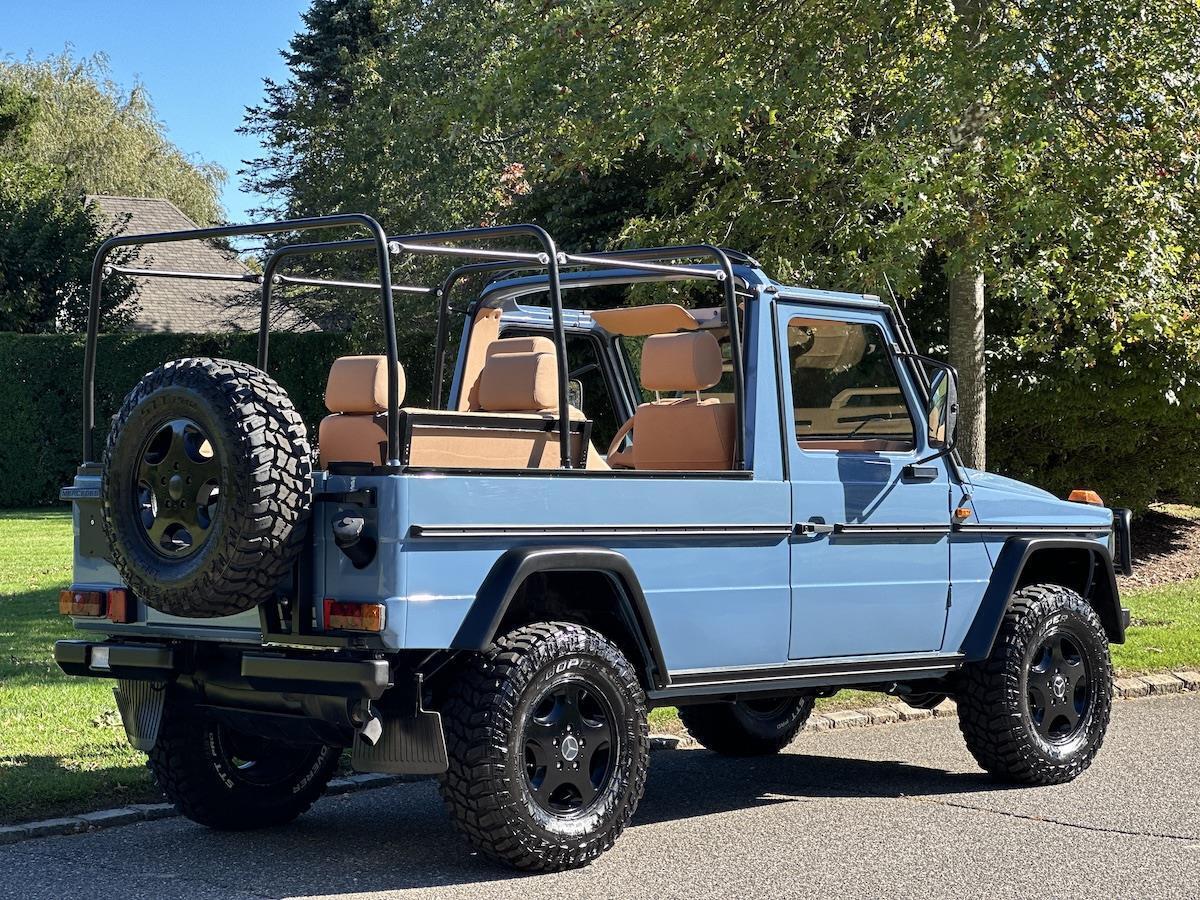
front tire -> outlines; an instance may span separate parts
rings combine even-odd
[[[324,745],[293,744],[251,736],[236,731],[185,706],[169,706],[154,747],[150,752],[148,764],[160,789],[181,814],[198,823],[218,830],[245,831],[288,823],[307,811],[323,792],[339,766],[340,750]]]
[[[957,701],[960,728],[977,763],[999,781],[1045,785],[1072,781],[1090,765],[1102,744],[1110,717],[1112,694],[1112,668],[1106,634],[1093,607],[1076,592],[1059,585],[1045,584],[1024,587],[1014,594],[988,659],[965,666]]]
[[[807,721],[813,709],[815,698],[802,696],[786,697],[681,706],[679,710],[681,720],[691,736],[708,749],[725,756],[752,756],[778,753],[788,746]]]
[[[519,870],[557,871],[585,866],[612,846],[632,817],[645,787],[649,746],[645,699],[634,669],[615,644],[591,629],[566,622],[525,626],[497,639],[489,649],[473,657],[459,676],[442,711],[450,767],[441,782],[441,793],[453,820],[472,845],[489,858]]]

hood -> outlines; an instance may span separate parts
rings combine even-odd
[[[971,469],[966,469],[971,488],[972,505],[977,522],[988,524],[1089,524],[1106,525],[1112,521],[1112,510],[1104,507],[1066,501],[1040,488],[1003,476]]]

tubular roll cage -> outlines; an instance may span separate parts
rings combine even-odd
[[[94,465],[95,373],[101,300],[105,278],[115,275],[237,282],[262,285],[257,365],[265,371],[268,362],[271,300],[274,286],[287,284],[378,290],[384,327],[388,391],[386,469],[397,472],[403,468],[399,406],[399,364],[393,293],[432,295],[438,300],[433,406],[441,409],[446,346],[448,341],[451,293],[458,282],[474,273],[525,270],[546,272],[558,373],[557,422],[561,468],[572,468],[566,341],[561,294],[560,268],[621,269],[717,282],[723,289],[730,339],[735,405],[734,470],[744,468],[745,396],[744,356],[731,255],[750,263],[749,257],[708,244],[613,251],[589,254],[563,253],[544,229],[531,223],[390,236],[373,217],[355,213],[303,218],[276,222],[113,237],[102,243],[92,264],[84,368],[83,399],[83,467]],[[300,232],[353,226],[366,230],[370,237],[284,245],[272,252],[261,275],[176,271],[112,265],[106,262],[111,251],[124,246]],[[289,259],[326,251],[375,249],[379,274],[378,283],[295,277],[279,274],[279,267]],[[392,284],[390,258],[392,254],[434,255],[483,260],[454,268],[437,288]],[[528,237],[540,245],[540,251],[528,252],[457,246],[463,242]],[[679,260],[712,260],[716,269],[677,264]]]

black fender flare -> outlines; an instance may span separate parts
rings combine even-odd
[[[1121,606],[1112,557],[1107,547],[1093,541],[1077,538],[1043,538],[1014,536],[1008,538],[1001,549],[979,607],[960,649],[966,662],[982,660],[989,656],[1011,597],[1016,588],[1026,564],[1035,552],[1061,549],[1084,550],[1093,555],[1089,589],[1084,592],[1096,609],[1111,643],[1123,643],[1125,639],[1125,615]]]
[[[592,547],[533,546],[512,548],[504,552],[494,564],[477,592],[476,597],[451,643],[451,648],[457,650],[483,650],[492,642],[513,598],[527,578],[536,573],[577,571],[602,573],[612,581],[620,598],[618,610],[637,642],[646,664],[647,681],[656,689],[665,688],[669,682],[666,664],[644,593],[632,566],[623,554],[609,549]]]

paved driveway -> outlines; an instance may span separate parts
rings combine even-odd
[[[972,765],[952,719],[804,735],[786,754],[766,759],[730,762],[698,749],[654,754],[648,790],[634,823],[612,851],[586,870],[549,876],[513,876],[475,857],[450,829],[431,783],[404,785],[324,800],[307,816],[288,828],[246,835],[214,834],[178,818],[83,835],[41,839],[0,849],[0,898],[190,898],[297,897],[501,897],[560,900],[600,897],[1039,897],[1200,897],[1200,694],[1118,702],[1107,744],[1093,768],[1073,784],[1045,789],[995,787]]]

